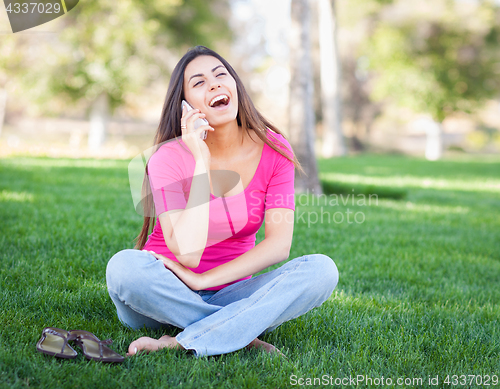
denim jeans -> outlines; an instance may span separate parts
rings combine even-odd
[[[186,350],[192,350],[196,356],[224,354],[238,350],[246,346],[259,336],[274,329],[283,323],[302,315],[326,301],[332,293],[338,282],[338,270],[331,258],[322,254],[305,255],[291,260],[280,267],[264,274],[230,285],[218,291],[194,291],[189,288],[151,254],[143,251],[128,249],[119,252],[112,257],[107,265],[106,276],[109,295],[116,306],[119,320],[125,325],[133,329],[148,328],[159,329],[168,325],[184,329],[175,338]]]

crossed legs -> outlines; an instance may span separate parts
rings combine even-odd
[[[264,274],[230,285],[219,291],[192,291],[159,261],[149,253],[136,250],[123,250],[111,258],[108,264],[106,275],[109,294],[116,306],[119,319],[124,324],[135,329],[146,327],[158,329],[167,326],[174,326],[184,330],[174,338],[164,336],[158,340],[139,340],[130,344],[129,353],[134,353],[136,349],[149,348],[176,347],[191,350],[198,356],[223,354],[238,350],[246,346],[262,347],[273,352],[273,346],[256,339],[259,335],[271,331],[284,322],[293,319],[322,304],[332,293],[338,282],[338,271],[333,261],[327,256],[320,254],[306,255],[290,260],[279,268]]]

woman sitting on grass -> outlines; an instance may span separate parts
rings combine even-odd
[[[154,202],[154,213],[146,217],[135,249],[123,250],[112,257],[108,264],[106,276],[109,294],[116,307],[120,322],[134,329],[147,328],[157,329],[174,326],[184,330],[175,337],[163,336],[158,339],[142,337],[129,344],[128,355],[133,355],[142,350],[157,350],[165,347],[192,350],[197,356],[224,354],[246,347],[261,347],[268,352],[280,352],[275,347],[257,338],[262,335],[322,304],[332,293],[338,282],[338,271],[332,259],[322,254],[304,255],[289,261],[280,267],[256,277],[252,275],[288,259],[292,241],[295,204],[294,197],[294,167],[301,168],[284,136],[257,111],[235,71],[220,55],[202,46],[196,46],[184,55],[173,71],[155,140],[156,150],[148,162],[146,171]],[[263,222],[265,214],[265,239],[255,246],[256,234]],[[205,118],[209,124],[195,128],[195,121]],[[184,98],[194,109],[189,111],[180,105]],[[208,136],[203,140],[204,130]]]

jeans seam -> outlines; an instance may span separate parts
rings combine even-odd
[[[293,271],[297,269],[303,261],[299,261],[294,268],[289,270],[284,273],[280,274],[275,281],[260,298],[256,300],[250,305],[245,307],[230,317],[221,322],[220,322],[213,326],[194,336],[191,336],[189,340],[183,340],[187,342],[187,343],[185,348],[189,348],[190,343],[198,339],[212,330],[222,325],[228,321],[233,319],[248,309],[253,306],[268,294],[273,287],[275,286]]]
[[[218,299],[232,293],[237,291],[244,287],[246,285],[247,285],[246,279],[242,281],[238,282],[238,286],[231,290],[231,292],[227,292],[219,294],[220,295],[215,294],[208,299],[207,302],[208,303],[212,303]],[[245,285],[239,284],[242,283],[243,283],[244,281]],[[213,299],[215,300],[212,300]]]

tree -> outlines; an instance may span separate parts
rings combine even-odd
[[[319,3],[318,11],[319,15],[319,34],[321,69],[321,90],[323,129],[322,156],[325,158],[336,156],[346,155],[346,150],[343,136],[342,125],[342,111],[340,87],[341,69],[338,49],[336,37],[337,35],[337,22],[335,10],[335,0],[317,0]]]
[[[442,148],[441,131],[441,123],[450,114],[458,111],[471,113],[480,108],[485,101],[497,95],[500,90],[500,77],[498,73],[498,63],[500,63],[500,27],[498,23],[500,12],[498,6],[488,2],[480,2],[473,17],[455,12],[454,7],[458,5],[449,1],[444,3],[446,11],[442,15],[436,14],[430,19],[424,19],[410,14],[406,19],[394,21],[388,20],[381,22],[370,39],[366,52],[370,62],[369,67],[377,73],[373,87],[372,97],[376,100],[389,99],[416,112],[429,114],[436,123],[428,126],[428,145],[426,154],[429,159],[440,159]]]
[[[370,97],[370,74],[366,67],[368,59],[365,53],[360,53],[358,47],[370,37],[378,25],[380,17],[384,12],[387,6],[391,4],[394,0],[335,0],[336,23],[343,28],[344,37],[350,35],[357,37],[351,40],[348,50],[344,51],[341,60],[342,80],[344,91],[342,95],[342,118],[352,123],[350,130],[352,135],[349,141],[349,149],[356,151],[361,151],[365,150],[374,119],[381,113],[382,103],[375,103]],[[410,6],[407,2],[405,5]]]
[[[70,13],[60,19],[62,26],[57,42],[52,41],[39,48],[40,56],[36,64],[27,60],[29,70],[22,79],[25,91],[30,91],[29,96],[47,112],[61,115],[61,107],[67,109],[71,105],[86,109],[91,119],[89,138],[89,147],[97,151],[105,138],[107,119],[116,108],[125,104],[127,94],[137,93],[155,81],[167,79],[178,56],[175,50],[198,44],[211,45],[215,40],[227,40],[231,37],[223,13],[214,13],[213,6],[223,7],[225,0],[219,0],[208,4],[199,0],[154,0],[147,3],[135,0],[113,1],[109,0],[80,2]]]
[[[11,34],[9,35],[4,35],[0,41],[0,134],[1,134],[6,113],[6,109],[9,92],[11,93],[15,89],[13,86],[12,74],[17,74],[21,75],[26,73],[22,66],[24,57],[21,52],[28,50],[28,42],[26,42],[25,36],[15,36]],[[0,21],[0,30],[7,29],[7,24]]]
[[[310,27],[311,13],[309,0],[291,0],[291,12],[292,26],[290,44],[290,57],[291,75],[289,105],[289,126],[291,143],[306,173],[306,178],[296,175],[295,186],[298,193],[311,190],[318,195],[323,193],[319,182],[317,165],[314,148],[315,132],[315,124],[313,102],[313,84],[311,50]]]

